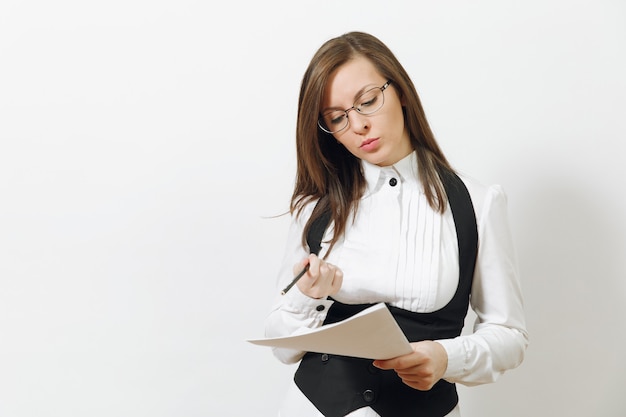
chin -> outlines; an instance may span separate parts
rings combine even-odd
[[[380,166],[386,166],[393,165],[392,163],[388,163],[389,159],[390,158],[384,157],[370,157],[370,158],[365,159],[372,164]]]

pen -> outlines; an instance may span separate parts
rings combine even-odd
[[[289,289],[291,289],[302,276],[308,271],[310,264],[307,264],[300,273],[298,273],[290,283],[281,291],[281,295],[285,295]]]

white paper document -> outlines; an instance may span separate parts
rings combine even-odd
[[[343,321],[307,330],[296,335],[283,337],[249,340],[253,344],[313,352],[333,354],[370,359],[388,359],[411,353],[412,349],[407,339],[384,303],[379,303]]]

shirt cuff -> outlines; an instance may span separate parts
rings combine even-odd
[[[283,305],[285,309],[293,313],[303,314],[308,318],[315,318],[321,322],[325,319],[329,308],[335,302],[326,298],[320,299],[316,299],[308,296],[300,291],[299,287],[295,286],[284,295]]]
[[[453,339],[447,339],[437,340],[444,348],[446,350],[448,357],[448,363],[447,368],[442,378],[449,381],[447,382],[453,382],[465,375],[467,371],[466,367],[468,360],[468,351],[462,339],[460,338]]]

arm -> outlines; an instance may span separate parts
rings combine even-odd
[[[301,240],[303,228],[309,212],[304,212],[299,218],[293,218],[288,235],[286,249],[276,288],[277,295],[272,308],[265,321],[265,337],[275,337],[288,336],[306,328],[315,328],[321,326],[326,317],[327,312],[333,302],[326,299],[328,295],[334,295],[342,285],[342,272],[336,267],[327,263],[316,256],[308,253],[308,248],[302,247]],[[273,354],[284,363],[294,363],[300,360],[305,352],[295,351],[287,349],[273,348]],[[307,263],[310,267],[306,274],[284,295],[280,295],[280,289],[284,288]]]
[[[394,369],[407,385],[420,390],[429,390],[440,378],[468,385],[474,385],[493,382],[505,371],[516,367],[522,362],[528,342],[523,311],[522,298],[516,257],[508,225],[505,194],[499,186],[488,188],[484,199],[477,205],[480,244],[472,288],[471,305],[477,316],[473,334],[460,336],[453,339],[412,343],[413,353],[385,361],[374,361],[375,365],[383,369]]]
[[[456,338],[438,341],[446,350],[448,357],[447,368],[443,378],[451,382],[473,385],[493,382],[506,371],[515,368],[522,362],[528,342],[523,309],[523,302],[516,254],[514,248],[508,222],[506,194],[499,186],[492,186],[487,191],[479,219],[479,249],[471,296],[471,306],[477,316],[473,334],[460,336]]]

